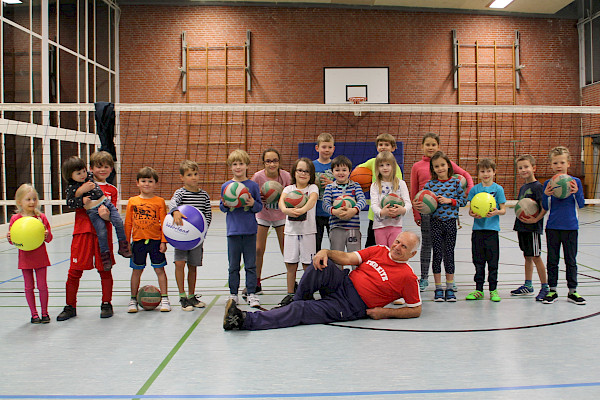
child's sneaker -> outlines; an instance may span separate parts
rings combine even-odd
[[[537,296],[535,298],[536,301],[543,301],[544,298],[548,295],[549,291],[549,289],[545,287],[542,287],[539,292]]]
[[[63,321],[71,318],[76,316],[77,315],[75,307],[68,305],[66,305],[63,310],[57,317],[57,321]]]
[[[543,298],[542,303],[545,304],[551,304],[557,301],[558,297],[557,292],[553,291],[551,291]]]
[[[136,299],[132,298],[131,297],[128,308],[128,313],[137,313],[138,311],[138,303]]]
[[[484,294],[483,292],[478,290],[474,290],[466,296],[466,300],[483,300],[484,298]]]
[[[428,279],[422,278],[419,282],[419,288],[420,292],[424,292],[427,288],[429,284],[428,281]]]
[[[494,291],[490,291],[490,300],[494,302],[499,302],[501,301],[501,297],[499,295],[497,290],[492,290]]]
[[[456,284],[456,282],[453,282],[452,284],[452,288],[450,289],[454,290],[452,291],[456,293],[458,290]]]
[[[457,300],[456,296],[453,290],[451,289],[446,289],[445,294],[445,301],[450,302],[456,302]]]
[[[169,299],[166,296],[161,298],[161,306],[160,311],[163,312],[169,312],[171,311],[171,307]]]
[[[444,291],[441,289],[436,289],[434,293],[434,302],[441,302],[445,301],[444,296]]]
[[[255,308],[261,307],[260,306],[260,301],[257,295],[253,293],[247,296],[247,301],[249,306]]]
[[[188,302],[192,307],[199,308],[203,308],[207,305],[205,303],[199,300],[199,296],[195,294],[191,296],[193,297],[188,297]]]
[[[567,297],[567,300],[572,303],[579,305],[585,305],[586,303],[585,299],[576,292],[572,293],[569,293]]]
[[[50,319],[49,315],[42,315],[41,319],[41,323],[44,324],[50,323]]]
[[[40,324],[41,322],[41,320],[39,316],[37,315],[33,316],[32,315],[30,322],[33,324]]]
[[[180,297],[180,299],[181,309],[184,311],[192,311],[194,308],[189,302],[187,297]]]
[[[132,255],[130,246],[128,242],[126,241],[119,241],[119,245],[118,254],[125,258],[131,258]]]
[[[102,302],[101,307],[101,311],[100,318],[108,318],[112,317],[114,313],[113,310],[112,304],[109,302]]]
[[[256,286],[255,293],[256,295],[260,295],[263,294],[262,287],[262,286],[263,285],[259,284],[257,285]],[[247,288],[244,288],[242,292],[242,298],[246,300],[248,295],[247,290]]]
[[[518,296],[533,295],[534,291],[533,287],[525,286],[527,285],[523,285],[518,288],[510,292],[512,296]]]
[[[238,296],[233,294],[230,294],[227,298],[227,300],[233,299],[236,303],[237,304],[239,300],[238,301]]]
[[[112,268],[112,264],[111,255],[110,251],[105,252],[101,253],[101,259],[104,271],[110,271]]]
[[[405,303],[405,302],[404,298],[400,298],[393,301],[394,306],[395,305],[404,305]]]

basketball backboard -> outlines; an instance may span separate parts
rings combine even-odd
[[[364,103],[389,104],[389,67],[324,67],[324,104],[341,104],[350,102],[348,99],[352,97],[363,97],[367,99]]]

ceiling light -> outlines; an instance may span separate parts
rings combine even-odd
[[[20,0],[2,0],[3,3],[8,4],[20,4],[23,2]]]
[[[504,8],[510,4],[514,0],[495,0],[487,7],[492,8]]]

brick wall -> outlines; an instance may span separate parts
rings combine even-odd
[[[525,65],[515,103],[523,105],[579,105],[577,32],[574,20],[414,12],[302,8],[191,6],[187,7],[123,6],[120,27],[120,101],[128,103],[185,103],[187,98],[182,94],[179,68],[181,64],[181,32],[186,31],[190,46],[244,44],[247,29],[252,32],[252,91],[248,93],[248,103],[323,103],[323,67],[390,67],[390,103],[458,104],[457,94],[452,85],[452,29],[456,30],[460,43],[512,44],[516,29],[521,33],[521,64]],[[124,164],[123,171],[124,197],[135,194],[134,171],[144,164],[153,164],[155,153],[160,153],[163,160],[159,170],[168,176],[161,188],[167,198],[179,184],[175,167],[185,153],[185,128],[174,128],[169,131],[154,132],[148,140],[130,130],[124,138]],[[260,129],[249,129],[248,143],[253,162],[251,173],[261,168],[257,155],[270,144],[285,152],[287,168],[294,161],[297,142],[312,142],[323,129],[334,129],[337,141],[372,141],[383,129],[380,121],[370,123],[368,116],[354,125],[346,123],[344,130],[337,127],[286,130],[274,128],[264,123]],[[578,134],[565,137],[563,132],[542,132],[546,140],[531,136],[528,127],[518,132],[517,153],[530,152],[544,158],[550,145],[565,144],[577,151],[580,145]],[[392,132],[404,142],[406,171],[421,156],[420,141],[423,133],[433,129],[421,125]],[[206,174],[223,180],[228,174],[224,165],[227,151],[209,151],[198,148],[189,155],[218,163]],[[458,155],[455,127],[442,130],[442,147],[454,160]],[[160,142],[160,151],[146,150],[139,155],[141,141],[148,147],[155,141]],[[511,166],[500,183],[512,187]],[[202,102],[203,96],[192,94],[191,102]],[[219,185],[209,183],[212,198]],[[272,131],[268,141],[262,138],[265,130]],[[213,133],[210,140],[224,140]],[[242,101],[238,93],[233,102]],[[541,167],[541,175],[550,173]]]

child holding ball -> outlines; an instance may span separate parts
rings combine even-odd
[[[48,303],[47,268],[50,264],[45,245],[43,242],[36,250],[24,251],[19,249],[18,254],[18,268],[22,270],[25,287],[25,296],[31,312],[31,323],[35,324],[51,322],[48,313]],[[23,217],[33,217],[39,219],[43,223],[45,228],[44,241],[49,243],[52,239],[52,235],[49,222],[44,214],[40,212],[38,194],[34,187],[30,184],[22,184],[15,193],[16,213],[11,217],[7,239],[12,244],[10,236],[10,227],[18,220]],[[37,311],[34,290],[36,280],[37,282],[41,306],[41,319]]]

